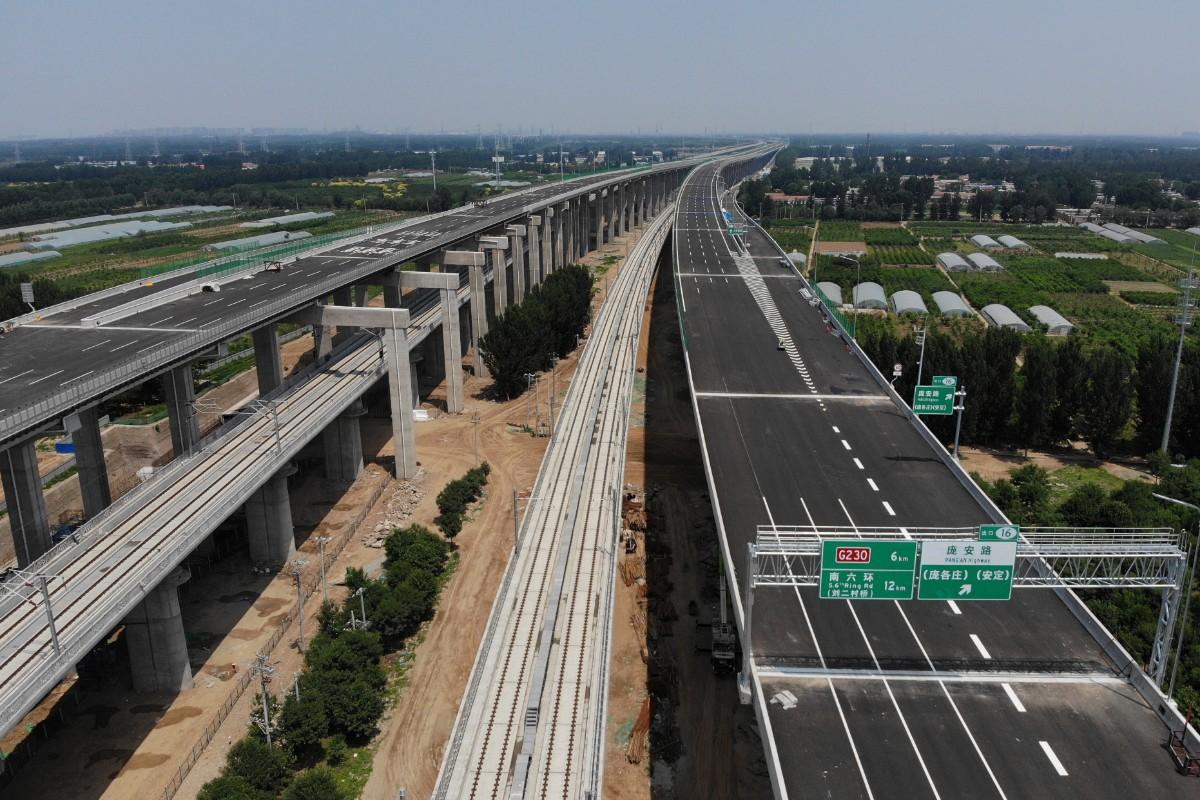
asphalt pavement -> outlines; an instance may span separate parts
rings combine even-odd
[[[1118,674],[1103,650],[1050,589],[1017,589],[1008,602],[862,601],[819,600],[815,588],[758,588],[754,597],[752,643],[771,711],[768,730],[790,797],[1097,797],[1184,796],[1197,786],[1176,774],[1161,745],[1167,733],[1152,711]],[[747,549],[760,526],[957,527],[992,521],[829,324],[801,294],[804,283],[756,227],[745,238],[749,256],[728,235],[721,207],[741,219],[731,197],[719,195],[712,165],[700,169],[683,190],[675,237],[676,292],[727,563],[741,594]]]

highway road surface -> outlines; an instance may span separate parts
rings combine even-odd
[[[220,340],[267,323],[357,280],[426,254],[475,233],[484,232],[533,210],[539,204],[601,184],[644,176],[658,170],[685,170],[687,162],[672,162],[647,170],[634,170],[547,184],[390,228],[378,235],[353,241],[297,261],[280,272],[257,272],[221,285],[220,292],[191,294],[160,303],[170,290],[192,280],[192,276],[168,277],[121,294],[99,293],[95,299],[23,324],[0,339],[0,443],[17,437],[103,395],[138,382]],[[136,303],[146,304],[144,311],[104,320],[96,327],[87,323],[89,317]]]
[[[820,601],[814,588],[758,588],[755,593],[752,640],[768,714],[766,755],[783,778],[782,796],[848,798],[1111,798],[1200,796],[1196,782],[1177,775],[1161,746],[1167,732],[1153,712],[1120,675],[1099,645],[1050,589],[1018,589],[1009,603]],[[801,276],[780,261],[780,251],[752,224],[743,249],[728,233],[721,206],[742,218],[711,165],[699,168],[684,187],[675,219],[675,291],[726,561],[742,593],[746,551],[759,525],[878,526],[966,526],[992,521],[814,307],[800,296]]]

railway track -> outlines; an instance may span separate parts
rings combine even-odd
[[[585,742],[596,738],[587,724],[599,715],[606,686],[595,681],[608,634],[607,620],[599,620],[600,595],[611,588],[611,566],[638,333],[657,254],[669,228],[669,209],[649,226],[617,277],[599,315],[563,405],[563,413],[541,467],[510,564],[494,605],[439,778],[437,797],[499,798],[524,795],[568,797],[595,757]]]
[[[0,596],[0,728],[10,727],[40,696],[33,687],[48,689],[131,610],[143,596],[233,510],[386,371],[378,340],[368,334],[359,334],[338,348],[322,367],[299,377],[268,397],[273,400],[274,412],[257,414],[208,439],[195,454],[180,459],[79,530],[77,543],[62,543],[30,568],[53,577],[48,586],[62,655],[54,653],[42,595],[34,586]],[[423,303],[414,310],[412,328],[429,327],[441,311],[435,303]]]

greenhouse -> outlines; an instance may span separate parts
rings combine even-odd
[[[941,314],[948,316],[952,316],[965,317],[971,314],[970,310],[961,296],[953,292],[945,290],[934,292],[932,296]]]
[[[900,315],[909,314],[926,315],[928,310],[921,296],[918,292],[910,290],[899,290],[891,295],[891,305],[896,314]]]
[[[1002,328],[1008,328],[1023,333],[1032,331],[1030,326],[1022,320],[1009,308],[1001,304],[991,304],[983,307],[982,312],[985,317],[992,325]]]
[[[854,307],[861,309],[887,309],[887,304],[883,288],[879,283],[865,281],[855,286],[853,293]]]

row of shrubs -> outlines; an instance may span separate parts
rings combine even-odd
[[[387,676],[380,662],[384,653],[394,651],[430,617],[447,570],[449,543],[421,525],[394,530],[385,541],[384,575],[378,580],[368,579],[361,570],[347,569],[346,584],[354,593],[344,604],[324,603],[319,614],[319,631],[308,644],[303,671],[298,680],[299,696],[289,691],[282,703],[272,698],[267,708],[273,721],[273,740],[270,746],[258,725],[229,751],[221,776],[203,786],[197,798],[203,800],[346,800],[331,769],[345,759],[349,744],[364,745],[370,740],[384,711]],[[261,716],[261,703],[256,703],[256,716]]]
[[[481,497],[490,473],[490,465],[485,462],[470,470],[461,478],[450,481],[437,496],[436,501],[440,512],[434,521],[443,534],[452,541],[461,531],[464,521],[465,514],[470,504]]]
[[[479,347],[485,364],[493,376],[495,392],[506,399],[518,396],[527,386],[525,375],[542,371],[550,367],[553,358],[561,358],[575,348],[578,339],[590,321],[593,278],[585,267],[575,265],[564,268],[548,276],[543,283],[528,293],[523,302],[511,306],[495,320],[490,329],[480,340]]]

